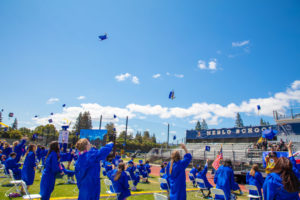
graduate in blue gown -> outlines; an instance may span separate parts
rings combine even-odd
[[[15,152],[11,152],[9,157],[4,163],[7,175],[8,173],[9,175],[9,170],[12,170],[14,178],[14,179],[19,180],[21,179],[21,170],[20,168],[21,164],[16,162],[16,154]]]
[[[293,155],[292,148],[292,142],[288,142],[290,143],[286,146],[288,150],[289,155],[287,156],[289,156],[289,160],[291,161],[293,167],[293,171],[300,182],[300,172],[299,168],[296,163],[296,161]]]
[[[262,192],[261,192],[264,181],[264,179],[262,175],[258,170],[259,170],[259,166],[256,164],[254,164],[249,172],[247,173],[246,178],[246,182],[248,185],[252,185],[256,186],[259,192],[259,194],[256,193],[258,192],[251,190],[248,192],[253,195],[257,195],[261,196],[260,200],[262,200]]]
[[[128,166],[126,170],[127,171],[130,173],[129,180],[133,180],[133,186],[132,191],[135,191],[136,189],[136,187],[140,180],[140,176],[139,175],[136,171],[136,167],[135,167],[133,162],[131,159],[128,163]]]
[[[40,194],[42,198],[40,199],[45,200],[49,200],[52,192],[53,192],[55,184],[56,176],[59,172],[62,176],[63,174],[63,173],[60,167],[59,162],[59,145],[57,141],[54,141],[50,143],[49,150],[45,160],[45,164],[40,184]]]
[[[111,192],[118,193],[119,193],[118,198],[116,199],[121,200],[127,200],[125,199],[131,195],[129,188],[128,179],[128,178],[127,174],[124,172],[125,168],[125,164],[123,163],[119,163],[118,165],[118,169],[115,169],[109,172],[108,175],[109,178],[112,182],[114,191]]]
[[[235,182],[234,179],[234,173],[231,166],[232,166],[231,161],[232,160],[225,160],[224,165],[221,165],[216,172],[215,176],[214,177],[214,183],[216,184],[216,188],[221,189],[224,191],[226,198],[226,199],[230,199],[231,194],[231,190],[232,190],[236,189],[234,187]],[[222,196],[216,195],[216,198],[219,199],[224,199]]]
[[[41,148],[41,157],[43,167],[45,164],[45,160],[48,153],[48,151],[43,145]]]
[[[118,153],[117,151],[115,157],[112,161],[112,163],[116,168],[118,166],[119,162],[119,161],[121,158],[121,157]]]
[[[198,166],[198,171],[199,171],[196,177],[197,178],[201,179],[203,180],[205,185],[204,185],[201,183],[196,183],[202,188],[209,188],[207,189],[211,190],[209,189],[213,187],[209,182],[206,175],[208,170],[208,158],[206,162],[206,163],[204,167],[204,169],[202,166]],[[210,190],[208,195],[209,196],[210,194]]]
[[[185,200],[186,198],[186,179],[185,170],[188,166],[192,159],[192,155],[189,153],[184,144],[181,144],[181,147],[185,152],[184,158],[181,160],[179,151],[174,151],[171,156],[171,160],[168,164],[166,169],[167,179],[170,185],[170,199],[173,200]]]
[[[298,179],[294,173],[292,164],[288,158],[284,157],[280,157],[275,164],[274,168],[272,169],[270,174],[267,177],[263,185],[263,192],[264,200],[299,200],[300,183]]]
[[[68,183],[71,184],[75,184],[74,175],[75,177],[75,171],[71,170],[65,168],[64,164],[61,162],[60,164],[61,168],[64,173],[64,174],[68,176]]]
[[[37,162],[40,163],[41,159],[41,145],[37,145],[36,156]]]
[[[26,139],[24,138],[20,141],[22,142],[16,141],[13,143],[13,152],[17,153],[16,154],[16,162],[19,162],[23,153],[23,149],[24,149],[26,143]]]
[[[27,187],[27,191],[29,189],[29,185],[30,186],[33,184],[35,176],[36,158],[35,154],[36,148],[37,147],[33,144],[30,144],[27,151],[24,163],[22,170],[22,180],[26,183]]]
[[[79,190],[78,200],[98,200],[100,195],[100,172],[101,168],[100,165],[100,161],[105,159],[111,151],[113,147],[113,143],[109,143],[107,144],[99,150],[95,150],[91,149],[91,143],[86,139],[81,139],[76,143],[76,147],[80,152],[79,156],[75,164],[75,174],[77,182],[77,186]]]
[[[2,154],[6,156],[6,159],[8,159],[11,152],[12,152],[12,148],[10,146],[8,142],[4,142],[3,148],[2,152],[3,150]]]
[[[166,175],[166,169],[167,163],[165,162],[161,164],[160,175],[161,178],[165,173]]]
[[[148,175],[148,177],[151,172],[151,166],[149,161],[147,160],[145,165],[146,171]]]
[[[195,181],[195,179],[197,175],[198,171],[194,165],[193,167],[190,171],[189,174],[192,174],[192,176],[189,175],[189,179],[193,182],[193,186],[196,187],[197,187],[197,185]]]
[[[140,176],[141,175],[143,178],[143,182],[148,182],[148,174],[144,164],[143,165],[143,160],[139,160],[139,165],[138,163],[137,168]]]
[[[106,176],[107,176],[107,173],[113,169],[112,161],[112,157],[110,156],[109,155],[104,163],[104,169],[106,170],[103,170],[103,175]]]

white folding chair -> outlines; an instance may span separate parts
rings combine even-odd
[[[158,179],[160,184],[164,183],[162,184],[167,184],[167,189],[168,187],[167,192],[169,192],[170,191],[169,186],[167,180],[163,178],[160,178]],[[159,188],[163,191],[164,191],[166,190],[161,188],[161,187]]]
[[[225,200],[229,200],[227,199],[226,198],[224,191],[222,189],[212,188],[211,187],[211,192],[214,196],[214,199],[216,199],[215,195],[216,196],[217,195],[223,196]]]
[[[13,184],[13,188],[12,186],[7,192],[6,190],[5,196],[7,196],[8,197],[11,191],[12,192],[15,188],[15,190],[17,193],[21,193],[20,189],[18,188],[23,185],[20,184],[22,184],[22,180],[15,180],[13,175],[13,171],[9,169],[8,172],[9,170],[9,175],[11,180],[10,183]]]
[[[107,179],[104,179],[104,181],[106,188],[106,193],[110,195],[106,198],[109,199],[114,197],[114,194],[116,194],[116,199],[117,199],[120,193],[116,193],[111,180]],[[111,191],[111,187],[112,189],[114,192]]]
[[[0,169],[1,173],[0,172],[1,176],[0,179],[1,177],[0,186],[6,181],[9,180],[10,176],[11,175],[7,174],[5,167],[5,165],[2,165]]]
[[[26,183],[23,181],[22,180],[21,184],[25,192],[25,195],[23,195],[23,199],[29,199],[31,200],[36,199],[40,199],[41,197],[41,195],[39,194],[31,194],[28,192]]]
[[[248,199],[250,200],[252,198],[256,199],[260,199],[261,197],[259,194],[259,192],[256,186],[254,185],[245,185],[245,187],[248,191],[249,189]],[[255,192],[259,195],[256,195],[250,194],[250,190],[255,191],[257,191]]]
[[[158,193],[154,193],[154,200],[168,200],[168,197],[164,195]]]
[[[206,186],[204,180],[200,178],[196,178],[195,180],[198,188],[199,188],[199,190],[196,194],[196,197],[199,197],[197,194],[201,192],[203,197],[205,198],[208,197],[209,194],[204,194],[204,191],[210,191]]]

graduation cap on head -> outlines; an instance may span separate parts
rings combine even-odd
[[[48,122],[51,123],[54,121],[51,119],[49,119]]]
[[[107,33],[103,34],[105,35],[100,35],[97,37],[101,40],[99,41],[102,41],[107,39]]]
[[[142,164],[143,162],[143,160],[139,160],[139,163]]]

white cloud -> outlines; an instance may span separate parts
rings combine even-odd
[[[139,80],[137,76],[133,76],[132,78],[132,82],[135,84],[139,84]]]
[[[168,76],[172,75],[168,72],[166,72],[166,75]]]
[[[232,42],[232,47],[241,47],[249,44],[250,42],[250,40],[244,40],[246,41]]]
[[[124,81],[132,76],[131,75],[130,73],[126,73],[124,74],[117,75],[116,74],[115,79],[120,82],[123,81]]]
[[[291,88],[295,90],[300,88],[300,80],[297,80],[293,82]]]
[[[48,99],[46,103],[49,104],[53,104],[59,101],[59,98],[55,98],[51,97],[53,98]]]
[[[139,82],[139,78],[136,76],[134,76],[129,73],[123,73],[125,74],[116,75],[115,78],[118,82],[121,82],[131,78],[132,83],[137,84],[141,83]]]
[[[86,98],[85,96],[81,96],[77,97],[78,100],[82,100]]]
[[[206,70],[215,71],[217,70],[217,60],[215,59],[211,59],[208,63],[208,65],[206,65],[206,62],[202,60],[199,60],[198,63],[198,68],[202,70]]]
[[[185,76],[182,74],[175,74],[174,76],[178,78],[183,78]]]
[[[151,77],[155,79],[156,79],[162,76],[160,75],[162,74],[157,73],[159,74],[155,74]]]
[[[127,115],[129,119],[138,118],[141,116],[151,116],[158,117],[162,119],[176,118],[180,119],[188,117],[193,118],[189,121],[194,123],[198,119],[205,119],[209,125],[215,125],[221,122],[225,118],[229,118],[234,119],[237,112],[244,113],[248,115],[257,115],[257,105],[261,105],[260,115],[272,117],[273,115],[273,110],[287,111],[291,104],[294,102],[300,103],[300,80],[296,80],[285,91],[276,93],[272,96],[265,98],[255,98],[242,101],[238,104],[234,103],[230,103],[226,105],[222,105],[213,103],[210,104],[206,102],[197,102],[188,107],[164,107],[160,105],[147,105],[129,104],[124,107],[119,107],[103,106],[96,103],[88,103],[75,107],[67,107],[60,113],[56,113],[51,117],[53,120],[55,125],[59,126],[64,119],[68,119],[70,121],[75,122],[77,117],[80,112],[89,111],[93,121],[98,121],[100,115],[103,115],[103,121],[109,122],[115,113],[118,117],[114,122],[118,123],[119,119],[125,119]],[[46,124],[50,116],[42,118],[32,118],[36,125]]]

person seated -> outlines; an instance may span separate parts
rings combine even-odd
[[[112,169],[113,171],[113,167],[112,162],[113,158],[110,156],[109,155],[106,159],[106,161],[104,163],[104,169],[106,169],[102,171],[104,172],[102,172],[104,176],[107,176],[107,173],[111,171]]]
[[[249,172],[247,173],[246,178],[246,183],[249,185],[253,185],[257,187],[259,193],[257,194],[257,192],[252,190],[249,191],[249,194],[256,195],[257,195],[261,196],[261,198],[258,199],[261,200],[262,200],[262,194],[262,192],[261,192],[264,181],[264,180],[261,173],[259,171],[259,166],[256,164],[254,164]]]
[[[139,175],[136,171],[136,167],[135,167],[133,162],[131,159],[128,163],[128,166],[126,170],[127,171],[130,173],[129,180],[133,180],[133,187],[131,189],[132,191],[136,191],[136,187],[140,180],[140,176]]]
[[[64,174],[68,176],[68,183],[71,184],[76,184],[75,179],[74,181],[75,171],[64,168],[66,167],[64,165],[61,161],[60,165],[62,169],[61,169],[64,173]]]
[[[19,163],[17,163],[16,158],[17,154],[15,152],[11,152],[9,158],[4,162],[6,163],[4,163],[7,174],[9,174],[9,170],[12,170],[14,178],[15,179],[17,180],[21,180],[21,168],[20,170],[21,164]]]
[[[203,190],[201,190],[202,194],[205,196],[210,196],[210,192],[211,194],[210,189],[213,187],[209,182],[206,175],[208,170],[208,160],[209,162],[208,158],[204,167],[203,169],[203,166],[199,165],[197,171],[198,169],[198,175],[197,173],[196,178],[202,179],[204,182],[204,186],[203,184],[198,182],[197,184],[201,187],[199,188],[207,188],[209,191],[209,193],[206,195],[204,195]]]
[[[148,163],[151,163],[147,160],[145,166],[147,174],[148,172],[148,177],[150,175],[151,171],[151,165]]]
[[[224,192],[226,199],[230,199],[231,197],[231,190],[235,190],[236,188],[235,189],[234,173],[232,169],[232,165],[231,160],[226,159],[223,165],[220,166],[217,170],[214,177],[214,183],[216,184],[216,188],[218,189],[222,189]],[[215,199],[224,199],[224,197],[219,195],[216,195]]]
[[[198,172],[198,171],[194,165],[193,167],[190,171],[189,174],[192,174],[192,176],[189,175],[189,179],[193,182],[193,187],[197,187],[197,185],[195,181],[196,176]]]
[[[161,177],[166,173],[166,169],[167,163],[165,162],[161,164],[160,177]]]
[[[139,160],[139,164],[137,166],[138,172],[139,170],[139,176],[140,174],[143,178],[143,182],[149,183],[148,178],[148,174],[146,170],[144,163],[143,165],[143,160]]]
[[[300,187],[300,183],[298,179],[293,171],[293,166],[291,162],[288,158],[284,157],[280,157],[276,162],[274,167],[271,171],[266,178],[264,183],[263,186],[263,195],[265,200],[282,199],[287,200],[300,200],[299,195]]]
[[[111,170],[108,174],[109,179],[112,181],[113,190],[111,187],[111,191],[114,193],[118,193],[117,198],[119,200],[126,200],[131,194],[129,189],[128,178],[128,177],[124,171],[125,169],[125,164],[123,163],[119,163],[118,165],[118,169]]]

